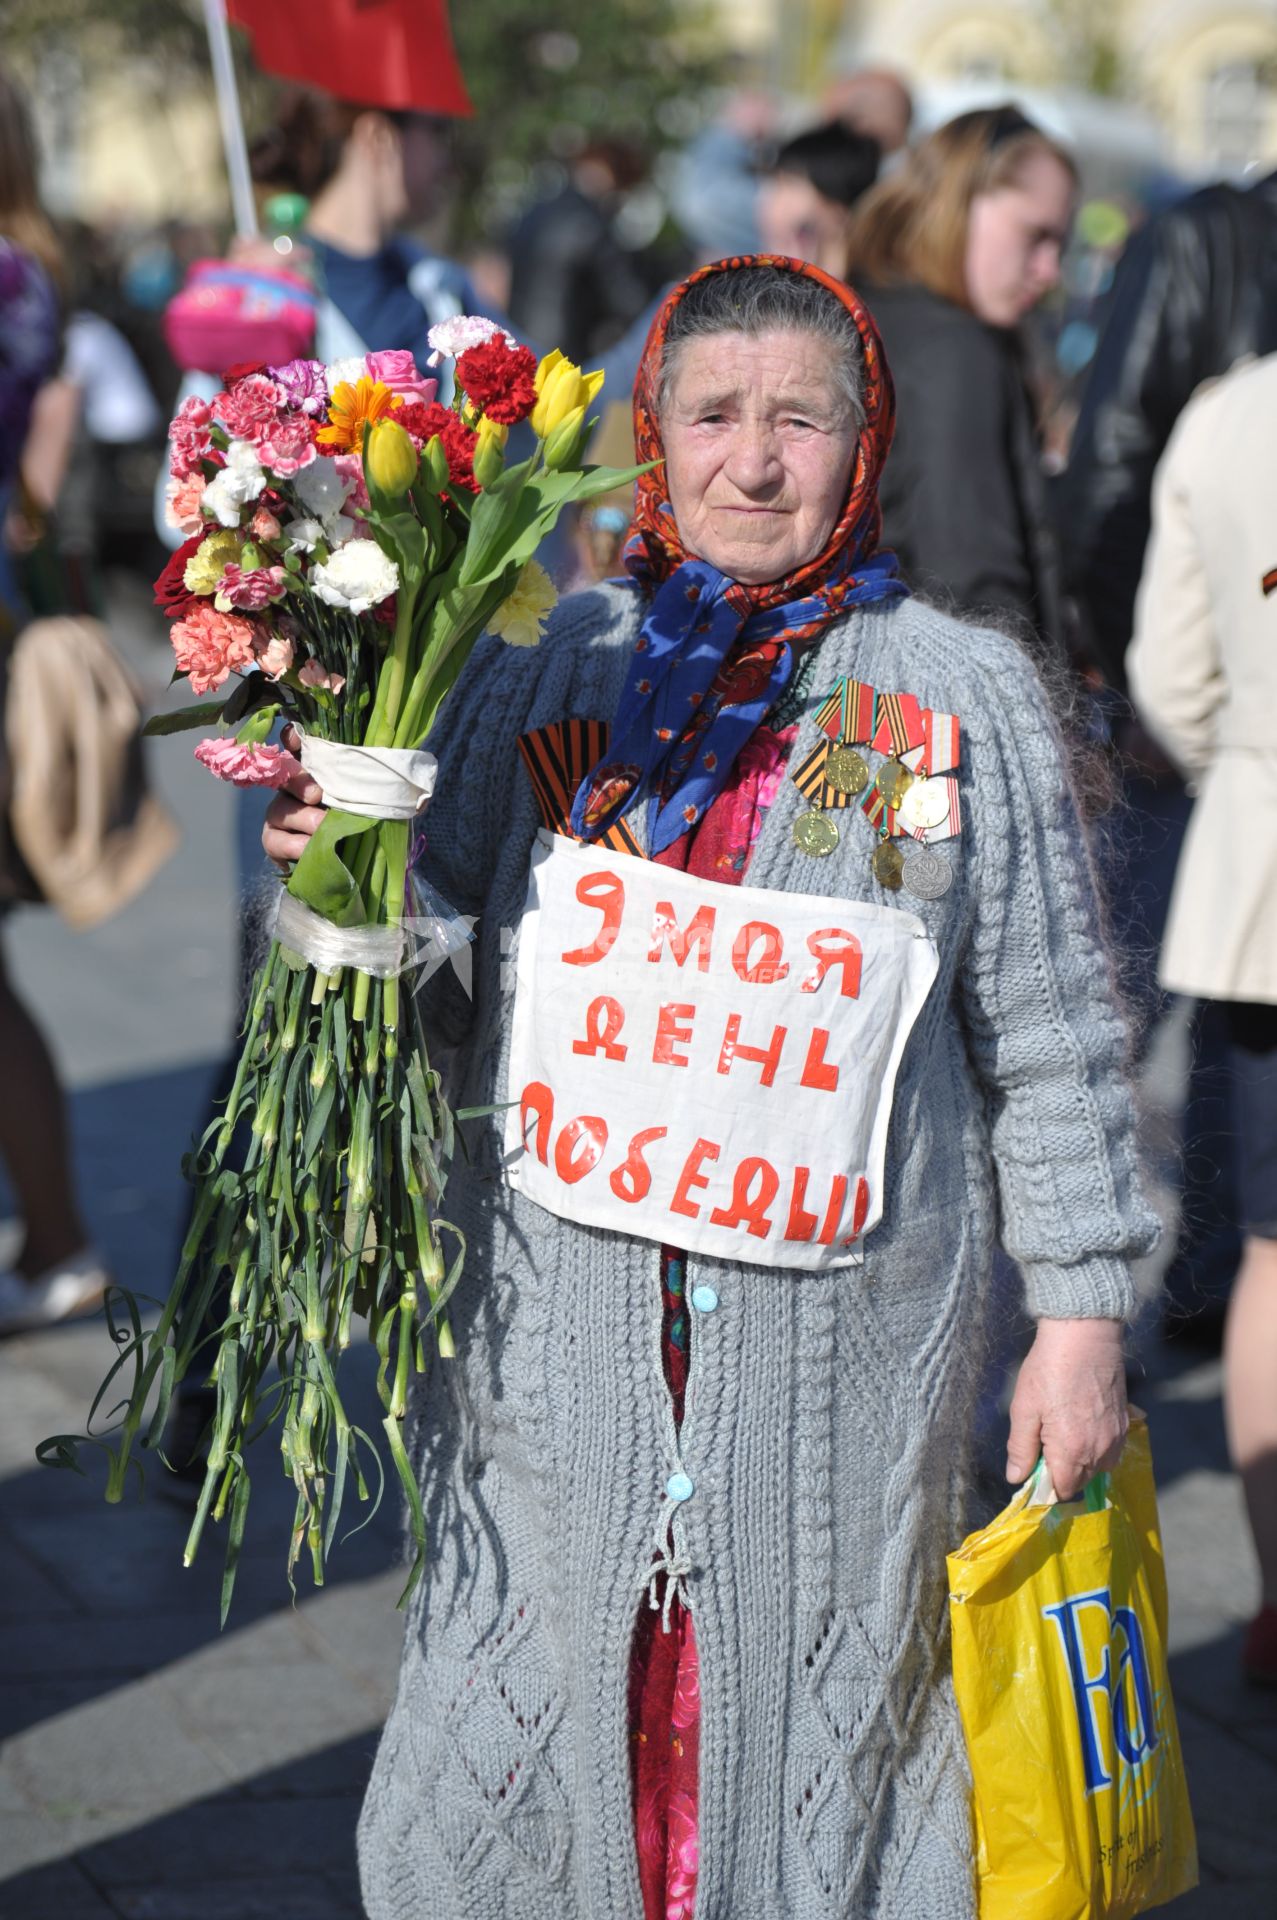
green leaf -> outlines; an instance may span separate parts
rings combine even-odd
[[[264,673],[255,672],[242,678],[224,702],[221,718],[227,725],[235,725],[260,708],[280,700],[278,685]]]
[[[144,737],[160,737],[194,729],[201,726],[212,725],[222,719],[225,702],[217,699],[151,716],[142,729]]]
[[[378,827],[377,820],[332,808],[328,812],[294,869],[288,883],[288,892],[337,926],[346,927],[362,925],[366,920],[365,907],[353,874],[336,851],[345,840],[357,838]]]

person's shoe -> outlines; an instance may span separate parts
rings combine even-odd
[[[14,1270],[0,1271],[0,1336],[50,1325],[90,1313],[99,1306],[112,1279],[101,1255],[93,1246],[86,1246],[65,1260],[56,1263],[31,1280]]]
[[[1242,1658],[1243,1673],[1248,1681],[1257,1686],[1277,1687],[1277,1606],[1265,1605],[1249,1624],[1243,1645]]]

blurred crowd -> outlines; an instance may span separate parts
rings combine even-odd
[[[55,227],[41,211],[29,122],[18,88],[0,78],[0,499],[6,529],[0,604],[11,637],[35,615],[93,614],[113,568],[153,575],[179,537],[164,525],[165,428],[182,386],[219,373],[214,346],[265,313],[287,327],[290,298],[322,359],[398,347],[425,359],[430,325],[463,312],[495,317],[532,346],[608,372],[595,457],[619,465],[632,455],[628,397],[648,326],[665,290],[699,262],[760,250],[803,258],[855,283],[879,322],[898,395],[898,431],[883,490],[885,534],[915,589],[958,611],[1010,623],[1060,694],[1074,742],[1141,1054],[1153,1044],[1172,1004],[1192,1007],[1193,1059],[1179,1164],[1180,1232],[1158,1307],[1167,1336],[1220,1341],[1227,1312],[1228,1418],[1263,1568],[1266,1607],[1247,1660],[1277,1679],[1277,1484],[1277,767],[1272,732],[1277,526],[1266,406],[1277,410],[1277,377],[1262,358],[1277,349],[1277,177],[1194,189],[1138,176],[1092,193],[1088,159],[1007,103],[922,129],[901,76],[867,70],[840,75],[803,112],[755,90],[728,94],[681,150],[648,152],[600,128],[567,163],[547,164],[536,199],[462,260],[417,237],[445,230],[451,177],[449,127],[437,118],[281,90],[275,122],[251,143],[263,231],[248,243],[177,221],[152,230]],[[0,973],[0,1049],[10,1075],[0,1139],[27,1231],[15,1272],[0,1278],[0,1327],[82,1309],[102,1282],[70,1189],[60,1102],[39,1034]],[[592,502],[552,560],[562,583],[580,585],[620,570],[629,502],[622,494]]]

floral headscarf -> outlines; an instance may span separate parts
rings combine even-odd
[[[851,607],[907,593],[893,554],[879,548],[881,520],[877,489],[894,430],[894,395],[877,330],[854,291],[810,264],[770,254],[728,259],[700,269],[670,293],[653,322],[637,378],[633,409],[638,460],[660,462],[638,480],[634,527],[625,550],[626,571],[651,599],[605,754],[578,790],[572,813],[574,831],[590,841],[645,797],[650,801],[649,848],[655,855],[696,825],[727,781],[737,754],[793,676],[793,643],[808,639]],[[732,581],[684,547],[667,495],[658,405],[661,364],[671,318],[690,288],[712,274],[758,266],[780,267],[813,280],[835,295],[853,319],[863,345],[864,415],[843,510],[821,552],[777,581],[751,585]]]

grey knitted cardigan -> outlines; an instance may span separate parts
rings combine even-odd
[[[853,612],[822,638],[816,695],[847,673],[961,718],[963,835],[947,845],[956,883],[932,904],[884,893],[870,875],[871,829],[851,812],[831,858],[806,857],[790,841],[801,798],[788,780],[767,816],[749,871],[750,884],[902,906],[929,924],[941,970],[907,1048],[896,1090],[881,1225],[868,1237],[863,1268],[799,1274],[696,1257],[687,1284],[711,1283],[718,1307],[694,1316],[685,1421],[677,1434],[662,1369],[658,1246],[560,1222],[498,1181],[498,1118],[451,1181],[446,1210],[469,1236],[469,1258],[451,1310],[461,1358],[432,1368],[416,1405],[416,1440],[433,1561],[412,1605],[396,1702],[382,1739],[359,1827],[362,1882],[369,1920],[642,1920],[631,1809],[627,1676],[632,1635],[669,1512],[665,1480],[682,1470],[695,1485],[672,1522],[700,1651],[699,1920],[973,1920],[967,1769],[948,1676],[946,1553],[962,1538],[969,1413],[980,1362],[994,1234],[1022,1267],[1034,1315],[1126,1317],[1133,1301],[1127,1261],[1153,1244],[1157,1224],[1140,1197],[1124,1051],[1081,833],[1035,673],[1012,643],[906,601]],[[459,910],[480,915],[472,1003],[449,981],[433,998],[433,1030],[458,1045],[460,1097],[476,1104],[506,1100],[511,1001],[503,989],[503,929],[518,925],[538,818],[516,736],[567,716],[611,718],[643,608],[637,594],[612,586],[565,600],[541,648],[523,654],[484,640],[444,714],[426,871]],[[794,762],[816,741],[810,700]]]

